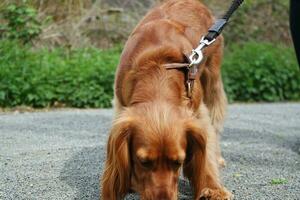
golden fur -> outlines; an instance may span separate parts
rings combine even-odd
[[[223,187],[219,178],[219,163],[223,163],[218,140],[223,123],[227,103],[220,74],[220,68],[222,55],[223,41],[222,36],[210,47],[205,50],[206,59],[200,67],[200,72],[195,82],[192,98],[187,98],[184,73],[179,70],[166,70],[162,64],[185,62],[185,55],[198,45],[200,37],[204,35],[213,22],[213,18],[207,7],[195,0],[168,0],[149,12],[132,33],[125,46],[116,75],[115,88],[115,118],[108,142],[107,151],[107,158],[102,179],[102,200],[120,200],[131,190],[138,192],[142,200],[177,200],[178,177],[181,169],[190,181],[194,191],[195,199],[204,198],[226,200],[233,196]]]

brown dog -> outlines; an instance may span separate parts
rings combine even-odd
[[[129,38],[124,49],[116,76],[115,89],[115,99],[116,117],[109,138],[107,150],[107,158],[102,179],[102,200],[120,200],[131,190],[138,192],[142,200],[176,200],[179,174],[181,169],[190,181],[194,191],[195,199],[203,199],[220,200],[231,199],[232,195],[222,185],[219,178],[219,163],[223,164],[218,142],[219,132],[222,127],[227,102],[222,83],[220,72],[223,45],[221,37],[204,52],[206,59],[199,67],[200,71],[195,79],[191,98],[187,96],[186,75],[182,69],[167,70],[165,64],[186,62],[185,55],[198,45],[201,36],[205,35],[213,22],[213,18],[207,7],[195,0],[170,0],[151,10],[135,29]]]

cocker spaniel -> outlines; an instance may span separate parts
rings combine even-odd
[[[206,34],[214,19],[210,11],[203,4],[196,0],[166,0],[149,12],[133,31],[124,48],[116,75],[115,86],[115,97],[114,101],[116,114],[110,134],[107,147],[107,156],[102,181],[102,189],[101,194],[103,200],[118,200],[124,198],[127,193],[131,191],[137,192],[142,200],[176,200],[178,191],[178,181],[181,170],[191,183],[194,194],[194,199],[227,200],[232,199],[232,194],[222,185],[219,175],[219,167],[224,164],[219,145],[219,134],[222,128],[227,102],[222,83],[220,70],[223,47],[223,38],[219,37],[215,43],[204,51],[205,61],[201,63],[193,84],[191,95],[188,95],[186,69],[180,68],[169,69],[165,66],[187,62],[186,56],[197,46],[201,37]]]

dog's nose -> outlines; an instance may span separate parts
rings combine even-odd
[[[171,194],[166,190],[159,190],[156,192],[155,199],[158,200],[171,200],[172,198],[171,199]]]

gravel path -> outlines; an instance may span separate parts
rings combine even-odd
[[[108,132],[112,118],[112,110],[64,110],[60,111],[29,113],[0,113],[0,200],[9,199],[15,200],[22,199],[38,200],[57,199],[98,199],[99,194],[98,181],[105,157],[105,146]],[[272,200],[300,200],[300,104],[260,104],[258,105],[231,105],[229,109],[229,115],[226,122],[222,142],[223,153],[228,165],[223,171],[223,179],[226,186],[235,193],[235,199]],[[186,181],[180,180],[180,199],[191,199],[191,191]],[[136,197],[127,197],[127,199],[139,199]]]

